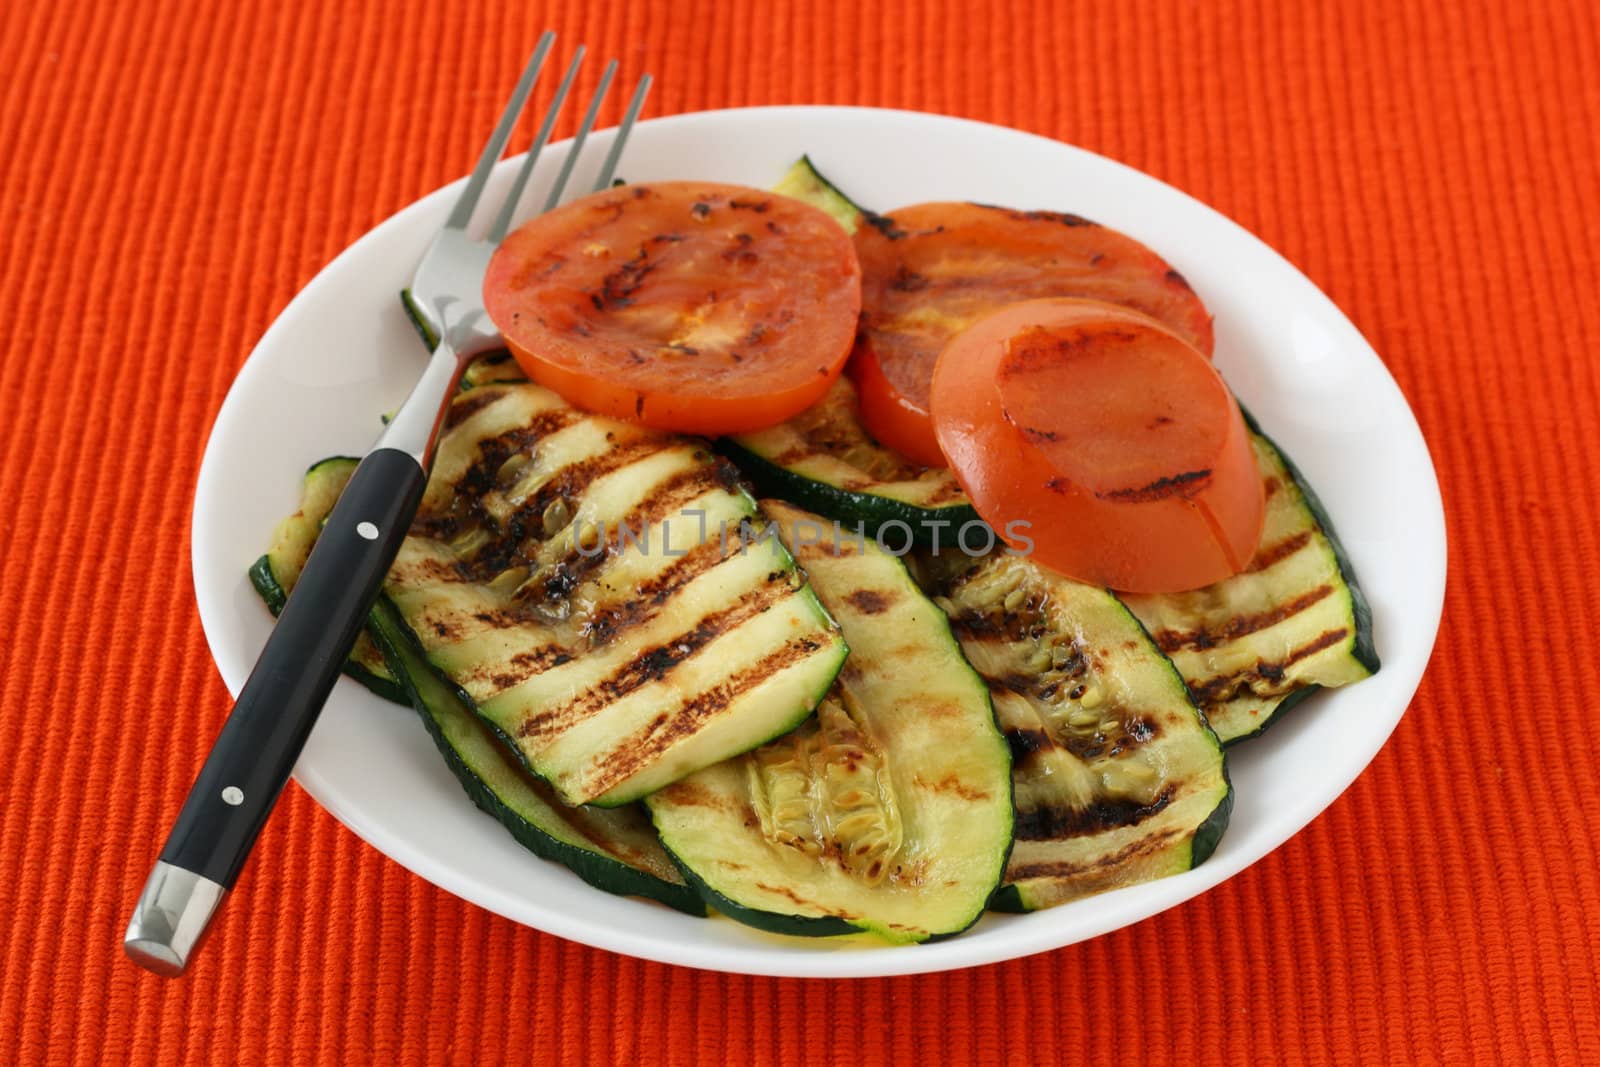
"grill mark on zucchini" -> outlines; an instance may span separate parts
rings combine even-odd
[[[447,431],[454,428],[484,408],[498,400],[505,394],[503,389],[479,387],[461,395],[449,406],[442,428]]]
[[[697,550],[693,515],[679,522],[676,510],[703,506],[709,519],[760,525],[759,511],[736,477],[704,444],[572,410],[533,382],[495,387],[496,399],[476,398],[443,443],[441,465],[403,566],[391,571],[389,587],[433,667],[443,672],[505,744],[568,803],[612,807],[659,789],[673,778],[794,727],[825,690],[846,653],[836,630],[780,544],[731,544],[711,533],[712,548]],[[679,717],[690,692],[712,688],[728,674],[803,636],[817,653],[727,702],[706,729],[658,722],[657,740],[671,746],[665,758],[637,758],[626,778],[601,782],[593,770],[614,753],[618,739],[656,716]]]
[[[1251,683],[1258,678],[1272,686],[1282,681],[1287,670],[1297,662],[1339,643],[1349,635],[1349,629],[1343,627],[1326,631],[1311,641],[1294,649],[1283,659],[1270,663],[1259,661],[1251,667],[1230,675],[1218,676],[1192,684],[1190,688],[1198,702],[1206,704],[1230,698],[1247,689],[1265,696],[1270,693],[1257,688]]]
[[[738,697],[775,674],[799,663],[824,648],[824,644],[811,636],[792,639],[747,667],[726,676],[724,680],[688,699],[673,714],[661,713],[641,730],[621,740],[610,756],[598,764],[592,777],[601,792],[626,779],[670,748],[681,736],[695,731],[706,721],[721,713]],[[672,666],[686,659],[686,655],[673,662]]]
[[[1312,530],[1303,530],[1271,545],[1260,548],[1243,573],[1256,573],[1267,569],[1299,552],[1311,542],[1313,535]]]
[[[1100,856],[1088,863],[1060,861],[1013,866],[1007,872],[1007,882],[1012,884],[1038,879],[1062,879],[1073,878],[1098,871],[1112,870],[1142,855],[1160,851],[1173,838],[1180,834],[1179,829],[1169,828],[1152,833],[1117,850]]]
[[[1159,647],[1167,654],[1183,649],[1207,650],[1225,642],[1255,633],[1292,618],[1323,600],[1334,592],[1332,584],[1323,584],[1270,610],[1250,615],[1235,616],[1219,627],[1213,629],[1197,628],[1185,631],[1163,630],[1151,635]]]
[[[622,545],[621,528],[633,531],[647,530],[673,512],[717,487],[717,477],[702,466],[674,472],[655,486],[647,497],[619,521],[618,528],[597,551],[581,551],[575,542],[563,557],[544,568],[542,578],[519,589],[515,598],[524,601],[543,601],[514,617],[524,621],[548,619],[548,609],[542,605],[562,602],[584,581],[599,574],[620,555]],[[531,557],[525,560],[513,560],[510,565],[534,562]],[[696,575],[691,573],[680,582],[679,587]],[[544,508],[533,508],[542,519]],[[640,616],[640,619],[653,617],[654,611]]]
[[[1091,835],[1114,829],[1135,826],[1165,809],[1173,798],[1173,788],[1169,785],[1150,802],[1142,804],[1129,798],[1113,797],[1098,799],[1081,808],[1045,808],[1030,810],[1017,809],[1015,820],[1015,835],[1017,839],[1030,841],[1059,840]],[[1011,880],[1018,880],[1014,873]]]
[[[955,774],[948,774],[937,781],[930,781],[919,775],[913,777],[913,783],[923,789],[935,793],[950,793],[965,800],[974,801],[988,799],[991,794],[986,791],[967,786]]]
[[[942,539],[952,538],[965,523],[980,521],[949,470],[924,468],[881,446],[861,425],[855,386],[842,376],[816,404],[779,426],[723,440],[719,448],[731,457],[762,494],[791,500],[852,530],[859,524],[870,535],[892,520],[906,523],[919,543],[931,544],[933,534],[942,529]]]
[[[633,658],[570,700],[550,707],[523,720],[517,727],[517,736],[527,739],[540,739],[554,736],[603,707],[652,682],[660,680],[717,638],[767,610],[793,591],[781,571],[776,578],[731,606],[703,617],[686,633],[675,636],[669,644],[660,644],[638,651]],[[788,654],[789,644],[764,658],[758,665]],[[814,652],[820,645],[806,639]]]
[[[715,540],[706,539],[665,569],[637,584],[632,599],[601,610],[583,624],[581,631],[592,646],[613,639],[617,633],[646,623],[655,618],[677,592],[722,561],[721,547]]]
[[[1261,544],[1243,573],[1205,588],[1177,594],[1131,595],[1124,599],[1180,670],[1225,745],[1254,736],[1316,688],[1344,686],[1372,674],[1380,666],[1372,644],[1370,612],[1348,561],[1311,487],[1292,463],[1245,413],[1267,503]]]
[[[730,798],[707,789],[692,780],[680,780],[664,788],[660,794],[669,798],[673,804],[691,807],[702,807],[720,811],[739,811],[742,806]],[[754,826],[758,821],[756,814],[746,806],[742,812],[748,825]]]
[[[468,523],[481,523],[485,517],[481,498],[495,485],[499,470],[514,454],[521,453],[545,437],[567,427],[582,417],[581,413],[564,407],[537,413],[529,422],[478,442],[479,457],[463,472],[454,485],[447,506],[442,510],[431,509],[425,501],[411,527],[413,535],[447,542],[459,535]],[[506,391],[482,387],[470,391],[452,405],[452,410],[483,393],[494,393],[493,399],[499,399]]]
[[[921,595],[902,562],[868,542],[838,550],[800,539],[817,517],[780,502],[763,501],[763,507],[851,645],[850,657],[812,719],[734,760],[710,766],[646,799],[664,843],[704,895],[727,915],[763,928],[790,934],[835,935],[865,928],[897,942],[947,936],[970,925],[992,895],[1008,854],[1013,810],[1008,760],[983,686],[951,638],[942,614]],[[881,615],[865,612],[876,600],[885,606]]]
[[[881,614],[894,605],[896,599],[882,590],[870,589],[861,589],[848,594],[845,598],[856,610],[865,615]]]
[[[571,661],[573,657],[569,651],[560,645],[548,645],[541,648],[512,655],[510,662],[517,669],[515,673],[509,672],[494,674],[490,679],[499,689],[508,689],[533,676]]]
[[[1011,751],[1014,765],[1021,765],[1036,752],[1052,744],[1048,735],[1043,729],[1029,728],[1013,728],[1003,732]]]
[[[824,914],[833,916],[847,921],[858,917],[853,913],[844,909],[826,908],[797,894],[791,889],[785,886],[768,884],[757,880],[754,884],[757,889],[782,896],[803,907],[812,908]]]
[[[381,596],[369,612],[363,642],[371,641],[387,672],[380,681],[393,687],[393,699],[414,707],[433,742],[473,803],[502,824],[519,844],[541,857],[561,863],[590,884],[612,893],[645,895],[691,914],[704,915],[704,906],[660,846],[644,814],[637,807],[606,811],[570,808],[562,803],[547,783],[528,774],[521,765],[502,752],[456,692],[428,664],[391,600]],[[354,468],[357,460],[337,457],[315,465],[304,478],[300,511],[293,517],[320,524]],[[270,606],[281,607],[286,588],[278,584],[270,554],[251,569],[251,578]],[[285,547],[280,536],[273,550],[281,554]]]
[[[467,581],[485,581],[512,567],[534,563],[533,554],[522,550],[531,540],[535,545],[544,543],[544,512],[556,499],[573,499],[593,482],[660,451],[661,442],[649,436],[619,445],[603,453],[583,459],[559,469],[507,519],[503,527],[471,557],[460,561],[458,569]],[[486,520],[480,495],[471,508]]]

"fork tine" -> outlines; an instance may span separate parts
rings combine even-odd
[[[593,188],[597,192],[609,186],[626,142],[641,111],[652,84],[652,76],[647,73],[642,76],[627,109]]]
[[[464,229],[469,221],[490,174],[503,152],[555,38],[553,31],[546,31],[541,37],[490,137],[462,193],[456,202],[445,224],[446,229]]]
[[[618,68],[618,62],[613,59],[607,64],[584,118],[573,138],[573,142],[544,206],[544,211],[549,211],[559,204],[563,191],[578,158],[581,153],[587,136],[597,119],[599,110]]]
[[[498,243],[509,230],[511,221],[539,155],[547,143],[586,54],[586,48],[581,44],[577,49],[546,113],[540,128],[486,237],[491,243]]]

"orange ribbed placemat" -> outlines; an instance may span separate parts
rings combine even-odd
[[[1595,592],[1600,325],[1600,18],[1590,0],[1514,3],[1081,2],[732,4],[710,0],[620,4],[381,2],[226,4],[159,0],[12,0],[0,7],[0,293],[9,304],[0,380],[0,728],[8,768],[0,792],[0,1063],[663,1063],[1436,1062],[1600,1062],[1600,831]],[[130,905],[228,701],[206,653],[190,588],[187,534],[191,489],[211,419],[254,340],[322,263],[391,211],[465,170],[528,45],[545,25],[661,77],[650,114],[759,103],[836,102],[936,110],[1013,125],[1087,146],[1171,181],[1240,220],[1306,270],[1370,337],[1412,400],[1440,467],[1452,540],[1452,579],[1438,654],[1409,715],[1368,772],[1330,811],[1274,855],[1215,891],[1132,929],[1024,961],[944,975],[851,983],[757,980],[640,963],[523,929],[441,893],[365,846],[291,786],[201,962],[178,984],[136,971],[118,948]]]

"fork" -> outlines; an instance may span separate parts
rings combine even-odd
[[[349,654],[420,504],[446,408],[469,361],[504,344],[483,306],[480,288],[494,248],[507,233],[538,156],[547,143],[586,52],[578,47],[507,195],[481,240],[468,235],[468,226],[556,38],[542,34],[464,189],[420,262],[410,285],[411,310],[438,342],[417,385],[355,471],[330,515],[258,660],[204,762],[142,892],[125,935],[124,949],[136,963],[167,977],[182,975],[255,842]],[[557,207],[618,68],[615,59],[606,66],[543,208]],[[650,87],[650,76],[641,77],[594,185],[596,191],[607,186]]]

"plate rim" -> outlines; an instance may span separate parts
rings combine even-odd
[[[829,951],[824,944],[803,953],[754,951],[725,958],[726,947],[709,940],[694,945],[643,943],[596,922],[571,927],[574,917],[501,892],[440,863],[413,841],[378,831],[340,800],[337,790],[317,767],[296,766],[293,778],[325,810],[364,841],[412,873],[467,902],[552,935],[642,959],[729,973],[794,977],[872,977],[941,971],[1023,957],[1074,944],[1149,918],[1209,890],[1265,858],[1316,820],[1350,788],[1391,736],[1413,699],[1438,637],[1448,565],[1448,540],[1436,466],[1409,402],[1372,345],[1337,304],[1289,260],[1248,229],[1188,193],[1127,164],[1041,134],[969,118],[908,109],[794,104],[703,110],[653,118],[638,124],[642,130],[777,115],[825,119],[830,116],[969,127],[989,135],[1024,138],[1070,154],[1142,185],[1152,183],[1188,211],[1200,211],[1269,257],[1273,267],[1313,292],[1361,344],[1354,356],[1370,355],[1394,390],[1408,430],[1424,457],[1429,527],[1419,533],[1438,547],[1436,573],[1422,576],[1431,595],[1407,625],[1428,630],[1418,668],[1398,686],[1406,693],[1384,726],[1347,751],[1327,776],[1339,786],[1306,817],[1263,849],[1233,867],[1213,860],[1181,874],[1094,897],[1097,918],[1083,922],[1065,938],[1046,937],[1018,951],[984,951],[996,947],[961,938],[920,946],[877,946],[849,952]],[[209,430],[191,504],[191,577],[208,648],[231,695],[238,690],[219,659],[225,625],[201,567],[205,512],[202,505],[216,490],[224,426],[246,406],[252,380],[264,372],[266,353],[307,309],[305,297],[369,244],[404,226],[465,184],[463,177],[417,198],[368,229],[324,265],[307,281],[260,336],[234,378]],[[991,916],[983,921],[998,924],[1026,921],[1026,917]],[[602,145],[614,130],[596,131],[594,144]],[[531,910],[550,920],[548,925],[525,917]],[[752,950],[769,949],[768,942],[754,941]],[[570,142],[551,145],[557,152]]]

